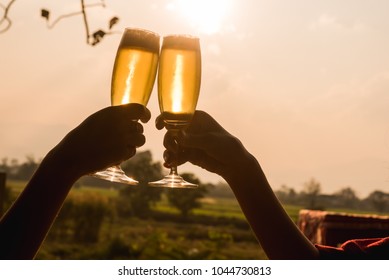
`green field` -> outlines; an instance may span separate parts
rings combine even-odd
[[[114,202],[118,195],[118,190],[87,187],[80,187],[72,189],[59,216],[37,256],[38,259],[266,259],[266,256],[251,231],[235,198],[204,197],[201,208],[195,209],[191,215],[184,219],[176,208],[170,206],[165,196],[152,209],[153,213],[149,217],[139,218],[134,216],[126,217],[119,217],[115,211]],[[297,221],[300,206],[284,205],[286,211],[293,220]],[[24,182],[7,182],[15,196],[23,189]],[[94,220],[102,222],[98,225],[98,232],[92,232],[91,228],[95,227]],[[331,211],[354,212],[346,209],[327,209]]]

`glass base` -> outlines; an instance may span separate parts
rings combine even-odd
[[[110,167],[105,170],[96,172],[97,173],[90,174],[91,176],[109,181],[113,182],[122,183],[130,185],[137,185],[139,182],[127,176],[121,168],[120,166],[112,166],[114,167]]]
[[[156,187],[179,188],[197,188],[198,186],[197,184],[193,184],[186,181],[180,176],[176,174],[170,174],[166,176],[161,180],[153,182],[148,182],[149,186]]]

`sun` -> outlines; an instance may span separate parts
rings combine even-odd
[[[175,0],[175,6],[180,14],[189,21],[190,24],[201,32],[209,35],[221,32],[223,27],[223,22],[226,18],[231,9],[231,0]]]

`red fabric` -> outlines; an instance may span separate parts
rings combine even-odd
[[[351,240],[344,243],[339,247],[334,247],[322,245],[315,245],[318,250],[319,250],[321,259],[382,259],[389,260],[389,236],[384,238],[359,239]]]

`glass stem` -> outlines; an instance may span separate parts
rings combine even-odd
[[[169,176],[173,176],[176,177],[180,176],[178,174],[177,166],[176,164],[173,166],[171,166]],[[178,129],[173,129],[169,130],[171,131],[174,137],[177,137],[180,130]],[[179,147],[177,142],[176,140],[177,147]]]
[[[172,176],[173,175],[174,176],[178,176],[177,166],[176,165],[171,167],[169,175]]]

